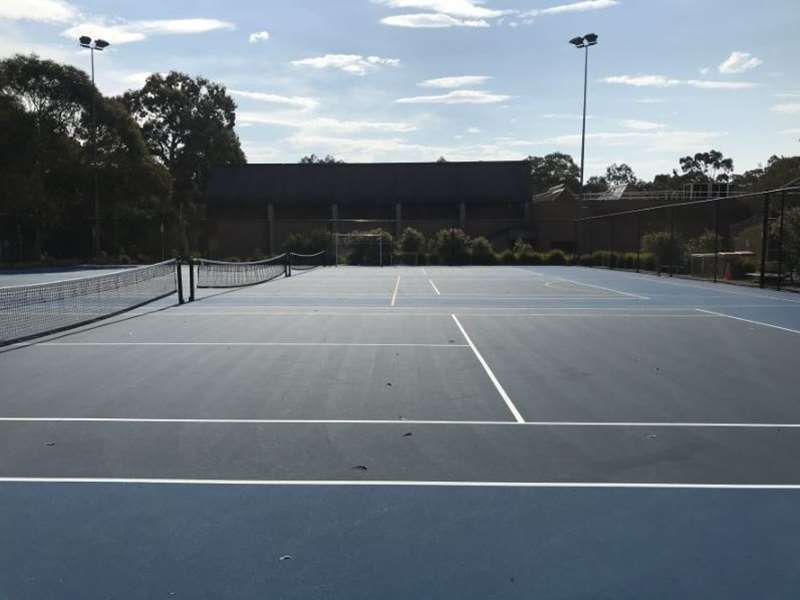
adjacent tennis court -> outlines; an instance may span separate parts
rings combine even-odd
[[[105,313],[136,307],[116,316],[0,348],[0,440],[0,536],[17,541],[0,549],[2,588],[22,597],[107,597],[124,588],[127,597],[243,598],[374,597],[377,582],[385,597],[599,597],[640,598],[646,580],[664,597],[789,597],[797,587],[800,426],[800,295],[626,272],[572,267],[318,267],[316,259],[297,257],[233,268],[207,261],[192,268],[169,263],[137,288],[164,297],[140,306],[136,295],[118,291]],[[81,303],[51,310],[45,314],[86,314]],[[178,305],[178,288],[195,298]]]

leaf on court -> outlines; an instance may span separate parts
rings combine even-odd
[[[294,556],[290,555],[284,555],[279,558],[280,561],[292,560]]]
[[[387,382],[386,385],[386,387],[392,387],[392,383],[391,382]]]
[[[55,446],[55,442],[48,442],[47,441],[46,446],[50,447]]]
[[[368,469],[368,467],[364,465],[356,465],[351,468],[354,470],[367,471]]]
[[[403,434],[403,437],[411,437],[413,435],[412,432],[407,432]]]

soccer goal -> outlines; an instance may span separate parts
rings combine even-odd
[[[349,233],[334,233],[334,265],[383,266],[392,265],[393,245],[390,235],[383,233],[366,233],[353,232]]]

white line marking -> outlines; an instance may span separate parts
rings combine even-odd
[[[400,283],[401,276],[399,275],[398,274],[396,281],[396,282],[392,296],[390,306],[394,307],[395,305],[398,292]]]
[[[426,271],[425,267],[422,267],[422,271],[423,275],[427,277],[428,275],[427,271]]]
[[[433,279],[428,279],[429,282],[435,292],[437,296],[441,296],[441,294],[439,290],[432,280]]]
[[[435,344],[413,343],[347,343],[325,342],[44,342],[34,345],[38,347],[54,347],[58,346],[69,347],[91,347],[138,346],[152,347],[165,346],[216,346],[227,347],[231,346],[242,347],[330,347],[413,347],[436,348],[467,348],[471,346],[464,344]]]
[[[704,282],[697,282],[699,285],[694,285],[690,282],[677,278],[660,277],[656,275],[641,274],[616,271],[620,275],[666,285],[671,285],[679,287],[695,289],[710,292],[718,292],[732,295],[762,299],[767,299],[798,304],[800,300],[793,299],[782,297],[772,294],[744,293],[725,288],[736,287],[730,284],[707,282],[703,285]]]
[[[509,397],[489,366],[480,353],[468,335],[455,314],[451,314],[452,318],[487,374],[501,397],[504,401],[517,422],[523,423],[525,421],[514,404]]]
[[[800,334],[800,330],[793,329],[779,326],[759,321],[752,320],[712,311],[697,308],[696,311],[710,315],[727,318],[748,323],[797,334]]]
[[[407,426],[411,425],[430,426],[500,426],[544,428],[640,428],[653,429],[657,428],[718,429],[800,429],[800,423],[743,423],[731,422],[727,423],[679,422],[634,422],[522,421],[414,420],[316,419],[236,419],[214,418],[146,418],[124,417],[0,417],[0,422],[47,423],[100,423],[141,424],[197,424],[215,425],[219,424],[244,425],[394,425]]]
[[[165,478],[115,478],[93,477],[0,477],[0,483],[90,484],[137,485],[184,485],[207,486],[262,486],[291,487],[296,486],[337,487],[437,487],[460,488],[516,488],[611,489],[688,489],[711,490],[800,490],[800,484],[736,484],[676,483],[586,482],[574,482],[452,481],[370,480],[268,480],[246,479],[187,479]]]
[[[602,290],[642,300],[650,300],[649,297],[637,294],[625,292],[614,289],[593,284],[586,283],[572,280],[561,277],[557,277],[558,280],[568,282],[574,284]]]

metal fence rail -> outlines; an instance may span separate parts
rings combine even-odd
[[[776,288],[800,287],[800,185],[760,192],[719,196],[699,200],[671,203],[637,209],[584,217],[575,220],[576,252],[580,265],[652,271],[670,276],[685,275],[716,281],[720,279],[757,282],[761,288],[773,283]]]

